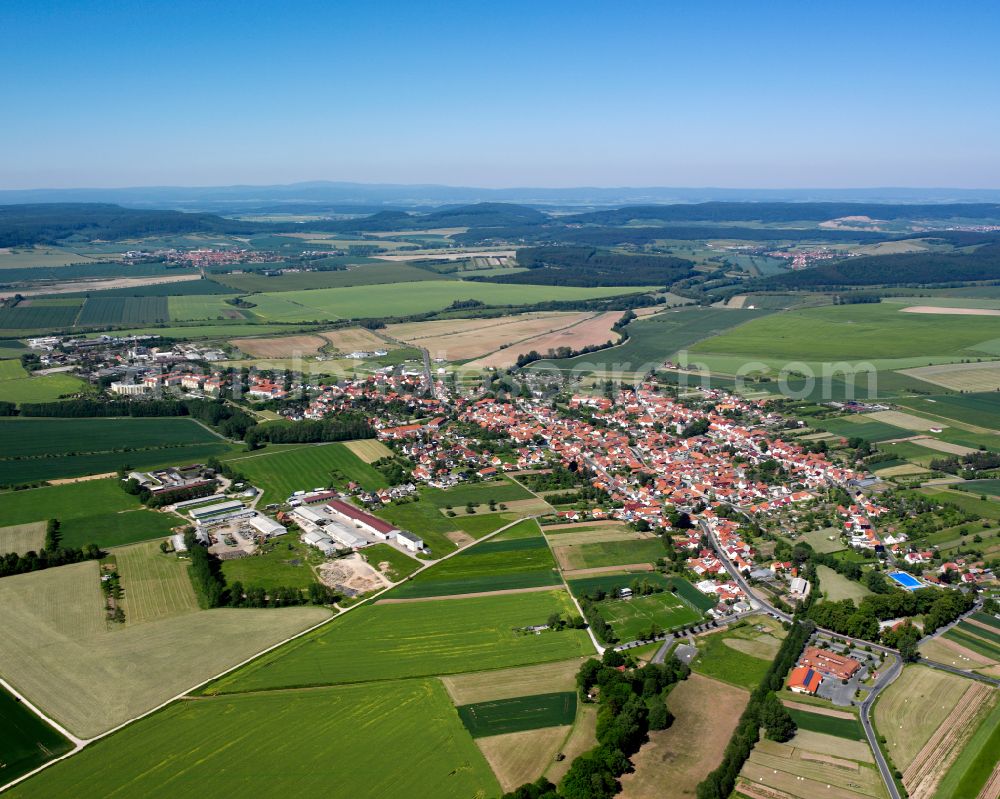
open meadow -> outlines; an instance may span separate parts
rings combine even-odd
[[[462,797],[496,797],[501,790],[488,765],[459,720],[442,687],[434,680],[413,680],[319,689],[306,692],[284,692],[208,698],[177,702],[160,714],[98,743],[11,791],[11,797],[62,799],[124,795],[169,798],[192,791],[221,799],[242,799],[252,785],[252,796],[266,798],[319,795],[347,799],[363,796]]]
[[[115,477],[18,491],[0,492],[0,517],[9,525],[18,525],[55,518],[61,522],[62,543],[64,547],[81,547],[91,542],[102,547],[117,546],[166,536],[181,521],[175,516],[143,509],[137,498],[124,492],[119,486]]]
[[[853,581],[824,565],[819,565],[816,570],[821,590],[829,601],[838,601],[844,599],[853,599],[856,603],[872,592],[859,582]]]
[[[275,652],[267,654],[210,686],[205,691],[222,693],[459,673],[488,668],[501,668],[566,659],[591,653],[591,642],[584,631],[572,630],[536,634],[515,632],[519,628],[545,623],[551,613],[573,613],[573,607],[565,590],[546,591],[451,600],[364,606]]]
[[[87,391],[90,386],[76,376],[66,373],[60,373],[37,376],[29,376],[17,361],[0,361],[0,401],[11,402],[16,404],[54,401],[64,396],[68,396]],[[14,364],[16,368],[7,367],[6,364]]]
[[[735,624],[722,631],[699,636],[694,640],[699,652],[690,665],[694,672],[749,690],[759,685],[780,647],[780,642],[785,636],[785,631],[774,621],[762,616],[754,616],[746,620],[746,624]]]
[[[150,594],[150,585],[140,588],[132,607],[141,607],[147,622],[118,626],[106,622],[97,561],[81,563],[0,579],[0,617],[6,644],[0,650],[0,675],[73,733],[83,737],[97,735],[149,709],[272,644],[330,616],[323,608],[193,610],[180,614],[175,607],[162,616],[165,604]]]
[[[590,543],[562,545],[557,538],[553,543],[553,552],[561,568],[565,571],[571,571],[598,567],[627,566],[643,563],[652,563],[666,555],[666,549],[658,537],[641,539],[636,537],[632,540],[618,540]]]
[[[510,530],[516,531],[518,526],[533,535],[502,540],[493,539],[471,547],[414,577],[388,594],[386,599],[397,599],[440,596],[560,585],[561,580],[545,539],[538,532],[538,525],[532,520],[526,520]]]
[[[261,502],[265,504],[283,502],[296,491],[329,486],[332,482],[343,483],[353,480],[369,491],[386,487],[385,478],[376,470],[357,456],[343,443],[294,445],[282,449],[269,447],[255,453],[238,453],[225,459],[229,465],[249,479],[251,483],[264,491]]]

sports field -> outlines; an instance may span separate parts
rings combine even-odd
[[[592,646],[585,632],[577,630],[523,634],[514,629],[545,623],[552,612],[571,614],[574,609],[565,591],[550,591],[439,601],[363,606],[280,650],[264,656],[208,688],[214,692],[233,692],[458,673],[566,659],[591,653]]]
[[[147,710],[274,643],[330,616],[326,609],[307,607],[251,610],[223,609],[192,612],[111,629],[106,621],[96,560],[0,579],[0,621],[6,644],[0,648],[0,674],[44,711],[81,737],[96,735]]]
[[[582,300],[638,293],[653,287],[600,287],[590,288],[551,286],[531,286],[448,280],[426,280],[419,282],[412,282],[342,288],[325,288],[303,291],[270,292],[254,295],[254,314],[267,321],[284,322],[400,317],[442,309],[456,301],[478,300],[489,305],[521,305],[559,300]]]
[[[387,598],[427,597],[534,587],[560,584],[561,580],[545,539],[540,535],[536,521],[526,520],[511,530],[516,532],[519,528],[534,535],[503,540],[492,540],[478,544],[421,573],[390,593]]]
[[[242,453],[226,458],[227,462],[263,491],[262,504],[283,502],[296,491],[328,486],[333,482],[341,485],[353,480],[369,491],[386,487],[387,483],[380,473],[353,453],[345,444],[339,442],[319,445],[297,445],[287,449],[266,449],[260,453]]]
[[[501,790],[489,767],[455,713],[445,692],[436,680],[413,680],[290,692],[207,698],[182,702],[95,745],[16,788],[10,796],[62,799],[132,795],[167,799],[188,793],[230,799],[325,795],[339,799],[354,799],[359,796],[458,797],[497,797]]]
[[[460,719],[473,738],[477,738],[572,724],[576,714],[577,700],[576,690],[493,700],[458,706],[457,710]]]
[[[31,771],[49,760],[70,750],[73,746],[64,737],[34,714],[24,704],[0,687],[0,784],[4,784]]]
[[[62,543],[63,547],[82,547],[90,542],[103,547],[115,546],[163,537],[180,521],[174,516],[143,509],[137,499],[121,490],[115,478],[111,478],[18,491],[0,492],[0,517],[10,526],[56,518],[61,522]]]
[[[599,609],[604,618],[610,624],[621,641],[626,642],[648,637],[653,630],[668,631],[699,621],[703,616],[693,610],[668,591],[657,594],[634,597],[630,599],[608,600],[599,603]]]

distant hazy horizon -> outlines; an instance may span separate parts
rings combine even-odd
[[[1000,72],[1000,5],[958,0],[944,12],[935,4],[876,3],[847,0],[831,8],[788,0],[757,4],[726,0],[710,4],[639,1],[623,6],[587,0],[490,4],[439,2],[322,3],[310,0],[284,5],[252,0],[99,2],[95,0],[42,0],[0,5],[0,77],[6,109],[0,133],[0,188],[267,185],[320,179],[381,183],[497,187],[540,186],[720,186],[752,188],[927,186],[1000,187],[1000,105],[995,78]]]

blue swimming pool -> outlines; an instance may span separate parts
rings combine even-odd
[[[922,587],[922,585],[918,580],[908,573],[899,571],[889,573],[886,575],[896,582],[902,587],[907,590],[912,591]]]

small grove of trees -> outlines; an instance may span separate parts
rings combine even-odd
[[[263,443],[300,443],[325,442],[374,438],[377,433],[363,416],[359,414],[344,413],[337,416],[318,420],[308,420],[296,422],[272,422],[265,425],[257,425],[247,430],[244,439],[249,447],[256,447]]]
[[[879,635],[879,620],[924,615],[924,634],[928,634],[953,621],[973,606],[975,601],[974,597],[955,590],[944,590],[923,588],[912,592],[900,591],[866,596],[857,607],[851,599],[834,602],[817,602],[809,609],[808,616],[820,626],[843,635],[870,640],[877,640]]]
[[[689,668],[673,657],[664,665],[651,664],[633,670],[622,653],[608,649],[601,660],[591,659],[583,664],[577,676],[577,685],[583,702],[597,701],[599,705],[596,733],[598,745],[575,759],[557,787],[544,779],[524,785],[505,795],[504,799],[611,799],[621,788],[617,778],[631,768],[630,758],[647,738],[648,731],[668,728],[674,719],[665,705],[665,693],[669,687],[688,676]]]

